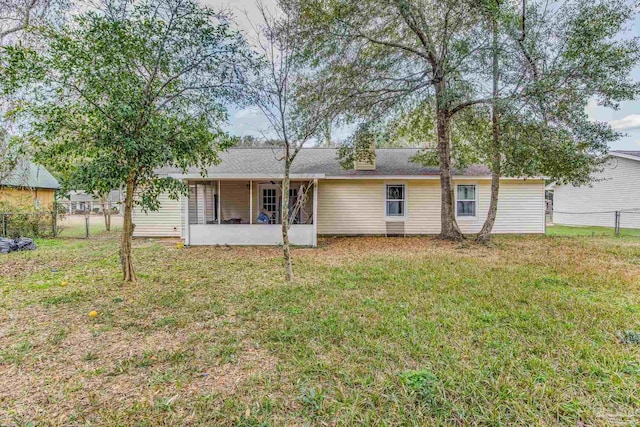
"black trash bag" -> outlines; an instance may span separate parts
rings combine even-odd
[[[33,240],[34,239],[26,238],[21,238],[21,237],[15,240],[18,250],[35,250],[36,246]]]
[[[14,251],[29,250],[35,250],[36,246],[33,239],[19,237],[14,240],[5,238],[0,238],[0,254],[4,254],[9,253]]]
[[[9,239],[0,238],[0,254],[7,254],[12,251],[12,244],[9,243]]]
[[[18,250],[18,247],[16,243],[13,239],[4,238],[0,238],[0,253],[7,253]]]

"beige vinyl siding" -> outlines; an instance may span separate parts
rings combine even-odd
[[[384,194],[381,180],[324,180],[319,182],[318,207],[318,234],[335,235],[385,234],[385,224],[383,212],[384,202]]]
[[[139,206],[134,207],[133,214],[133,221],[135,225],[133,237],[180,237],[181,233],[181,204],[180,200],[173,200],[169,198],[167,194],[161,194],[159,199],[160,203],[160,209],[155,212],[151,212],[143,213]]]
[[[440,232],[441,224],[441,218],[440,211],[441,207],[440,190],[440,184],[439,180],[409,180],[404,182],[409,186],[407,190],[408,196],[408,216],[404,231],[408,234],[436,234]],[[382,215],[385,215],[383,210]]]
[[[439,180],[400,180],[324,180],[320,182],[318,204],[318,233],[328,235],[357,235],[362,234],[381,235],[386,233],[387,228],[384,209],[384,183],[404,183],[407,187],[407,218],[404,224],[405,234],[436,234],[440,232],[440,189]],[[515,180],[502,180],[501,190],[494,233],[544,233],[544,182],[540,180],[519,181]],[[481,229],[488,210],[490,197],[490,180],[456,180],[453,184],[474,184],[478,185],[477,209],[478,215],[472,219],[466,218],[458,218],[458,223],[463,233],[476,233]]]
[[[554,206],[553,221],[557,224],[615,227],[615,210],[621,210],[621,228],[640,228],[640,161],[625,158],[613,157],[611,161],[605,165],[602,171],[592,175],[593,183],[578,187],[570,185],[556,185],[554,191]]]
[[[545,233],[545,193],[543,180],[507,180],[501,182],[496,219],[493,232],[497,234],[522,233]],[[481,205],[483,221],[486,216],[490,199],[490,180],[481,187],[481,194],[484,194],[484,201]],[[481,229],[481,224],[476,230]]]
[[[407,187],[407,219],[402,223],[405,234],[436,234],[440,232],[440,188],[438,179],[416,180],[359,180],[348,179],[344,180],[319,180],[318,207],[318,233],[322,235],[384,235],[387,231],[384,208],[384,183],[404,183]],[[497,218],[494,233],[544,233],[544,183],[540,180],[502,180]],[[136,207],[134,211],[134,221],[136,225],[134,236],[180,236],[184,234],[182,217],[185,213],[186,203],[172,200],[162,194],[160,211],[144,214]],[[221,181],[221,199],[222,219],[240,218],[248,223],[249,203],[249,182],[237,181]],[[488,209],[490,196],[490,181],[460,180],[453,184],[478,184],[478,216],[472,219],[457,218],[463,233],[474,233],[480,231]],[[253,186],[253,219],[257,218],[259,206],[259,181],[254,181]],[[308,216],[313,212],[312,202],[313,198],[310,193],[305,211]]]
[[[494,226],[493,233],[498,234],[523,233],[543,233],[545,228],[544,217],[544,182],[540,180],[501,180],[496,219]],[[476,184],[479,192],[477,198],[477,216],[472,218],[456,217],[462,233],[478,233],[481,229],[488,213],[491,194],[490,180],[475,181],[471,180],[455,180],[454,186],[458,184]]]

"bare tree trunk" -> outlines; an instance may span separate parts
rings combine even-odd
[[[494,226],[497,213],[498,197],[499,197],[501,161],[499,151],[496,153],[492,153],[492,170],[491,193],[490,203],[488,213],[482,228],[476,239],[478,242],[485,243],[491,241],[491,234]]]
[[[109,204],[108,199],[103,196],[101,199],[105,224],[105,229],[108,233],[110,231],[111,221],[111,212]]]
[[[326,147],[330,147],[329,148],[333,147],[332,137],[331,132],[331,123],[329,120],[325,120],[323,124],[323,136],[325,140]]]
[[[440,178],[441,188],[441,229],[440,238],[446,240],[451,240],[458,241],[464,239],[464,236],[460,230],[455,219],[455,211],[451,169],[450,124],[451,118],[449,112],[445,106],[444,94],[445,88],[444,79],[441,79],[436,86],[437,141],[439,153]]]
[[[497,211],[500,184],[501,168],[501,146],[499,120],[498,91],[499,77],[498,38],[498,27],[497,20],[495,17],[492,22],[493,38],[493,44],[492,48],[493,52],[493,71],[493,83],[492,126],[491,165],[492,172],[491,195],[489,208],[487,216],[482,228],[476,239],[479,242],[485,243],[491,241],[491,235],[495,222]]]
[[[287,148],[287,157],[285,160],[285,171],[282,186],[281,218],[282,228],[283,248],[283,252],[285,268],[285,278],[288,283],[294,280],[290,247],[290,243],[288,234],[289,224],[289,199],[290,177],[290,164],[288,150]]]
[[[131,251],[131,245],[133,229],[132,216],[134,185],[134,179],[131,174],[127,179],[123,225],[122,239],[121,243],[120,256],[123,275],[123,280],[126,282],[133,282],[136,280]]]

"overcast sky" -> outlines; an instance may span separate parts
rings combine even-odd
[[[598,106],[592,101],[586,111],[593,120],[610,122],[615,129],[625,132],[626,136],[610,146],[612,150],[620,149],[635,150],[640,150],[640,100],[623,103],[618,111]],[[266,121],[255,108],[247,108],[240,110],[233,109],[230,113],[229,131],[238,136],[248,135],[262,136],[268,127]],[[257,9],[255,0],[200,0],[205,4],[218,8],[225,8],[233,12],[240,27],[245,32],[252,33],[250,22],[260,22],[260,15]],[[640,36],[640,19],[638,19],[633,27],[636,35]],[[334,132],[334,136],[338,139],[344,138],[348,132],[344,131]],[[633,77],[636,81],[640,81],[640,67],[634,70]],[[275,7],[276,0],[263,0],[263,3],[269,7]]]

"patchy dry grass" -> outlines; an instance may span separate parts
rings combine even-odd
[[[37,251],[0,257],[0,425],[190,425],[254,426],[357,425],[629,425],[640,423],[640,339],[640,239],[629,237],[499,237],[491,247],[451,244],[424,238],[388,239],[381,238],[325,239],[318,250],[298,249],[294,251],[297,282],[289,285],[282,280],[278,248],[194,248],[179,250],[169,241],[136,240],[134,250],[141,281],[127,286],[119,281],[116,238],[102,235],[98,239],[43,241]],[[86,316],[91,309],[100,312],[95,320]]]

